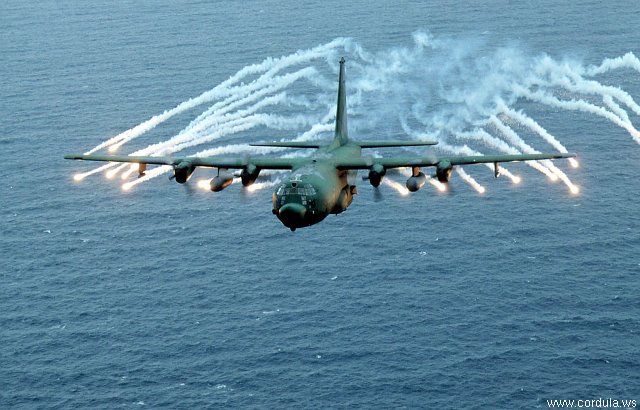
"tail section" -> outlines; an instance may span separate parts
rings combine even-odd
[[[347,116],[346,109],[347,107],[346,100],[345,71],[345,61],[343,56],[340,61],[338,96],[336,118],[335,136],[331,146],[334,147],[338,147],[344,145],[348,142]]]

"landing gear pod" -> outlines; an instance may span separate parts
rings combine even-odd
[[[422,188],[426,182],[426,178],[425,174],[421,171],[419,167],[413,167],[412,172],[412,176],[406,181],[406,185],[407,189],[411,192],[415,192]]]
[[[222,191],[224,189],[230,185],[233,181],[233,177],[231,176],[226,177],[224,176],[217,176],[212,179],[210,183],[210,187],[211,191],[216,192]]]
[[[218,169],[218,175],[212,179],[210,183],[210,187],[211,191],[216,192],[221,191],[230,185],[233,181],[233,176],[225,171],[227,170]]]
[[[147,164],[142,162],[138,164],[138,178],[145,176],[145,172],[147,167]]]
[[[498,162],[494,162],[494,174],[495,178],[497,178],[501,175],[499,163]]]

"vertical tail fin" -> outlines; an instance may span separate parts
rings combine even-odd
[[[348,142],[347,118],[346,107],[346,98],[345,75],[345,61],[343,56],[340,61],[339,84],[338,93],[335,134],[334,139],[331,145],[334,146],[342,146]]]

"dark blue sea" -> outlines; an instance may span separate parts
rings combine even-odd
[[[640,71],[626,65],[588,76],[585,70],[630,52],[640,57],[640,4],[636,1],[410,1],[152,1],[2,0],[0,12],[0,408],[398,408],[487,409],[548,408],[548,400],[640,399],[640,147],[629,130],[597,113],[546,103],[514,93],[517,87],[603,107],[628,123],[640,126],[640,115],[619,99],[608,106],[602,96],[623,92],[640,102]],[[94,169],[98,165],[64,160],[64,154],[80,153],[210,90],[248,66],[320,46],[339,38],[352,44],[282,71],[317,67],[317,76],[281,89],[284,102],[262,107],[263,119],[296,118],[235,132],[181,151],[185,155],[234,144],[295,138],[329,113],[335,101],[338,57],[347,56],[350,136],[355,139],[407,139],[440,132],[448,144],[489,153],[500,153],[488,145],[451,136],[481,126],[497,137],[500,131],[483,123],[498,100],[533,119],[579,158],[580,168],[571,168],[565,160],[554,162],[581,191],[578,195],[525,164],[504,165],[523,180],[516,185],[478,164],[463,169],[487,191],[481,195],[455,171],[445,194],[430,186],[405,197],[386,184],[378,192],[361,180],[358,194],[348,211],[292,233],[271,214],[272,187],[248,193],[237,183],[218,194],[198,189],[194,179],[182,187],[163,175],[123,192],[120,177],[109,180],[99,173],[76,183],[72,175]],[[120,153],[129,153],[177,135],[216,101],[181,112],[121,148]],[[582,71],[582,80],[563,84],[537,69],[545,58],[554,62],[554,74],[566,67]],[[557,151],[534,131],[510,122],[524,141],[540,151]],[[417,150],[379,151],[384,156],[426,152]],[[197,170],[194,178],[212,177],[212,171]],[[403,185],[405,176],[391,173],[388,178]],[[257,73],[237,83],[251,84]]]

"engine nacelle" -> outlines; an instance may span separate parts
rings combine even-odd
[[[182,184],[186,183],[196,168],[188,161],[183,161],[178,164],[174,166],[174,177],[177,182]]]
[[[255,182],[259,175],[260,171],[255,165],[249,164],[242,170],[240,175],[243,186],[247,187],[251,185]]]
[[[438,180],[442,183],[447,183],[451,176],[453,168],[451,162],[444,160],[438,162],[436,169],[436,176]]]
[[[233,181],[233,176],[231,175],[218,175],[212,179],[210,183],[210,187],[211,191],[216,192],[222,191],[224,189],[230,185]]]
[[[417,174],[411,177],[406,181],[406,185],[407,189],[411,192],[415,192],[417,191],[425,185],[426,181],[426,177],[424,173],[422,172],[418,172]]]
[[[368,179],[370,183],[373,187],[378,187],[380,184],[383,178],[386,173],[386,169],[381,164],[376,164],[371,167],[371,168],[368,175]]]

